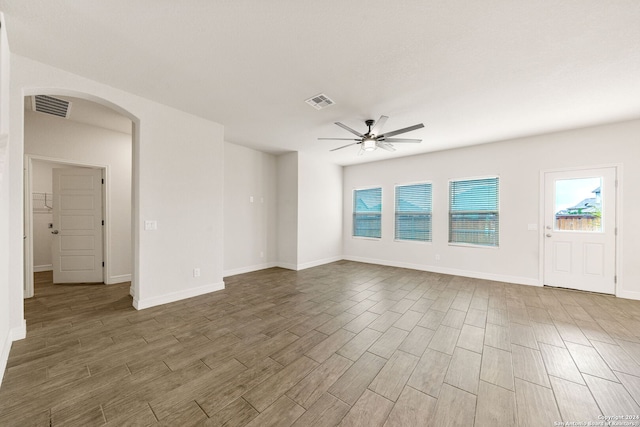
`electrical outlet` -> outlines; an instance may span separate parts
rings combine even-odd
[[[435,260],[438,261],[440,261],[441,257],[440,258],[440,254],[436,254],[435,256]]]
[[[264,252],[261,251],[260,253],[260,257],[263,258],[264,256]]]
[[[199,277],[201,276],[201,272],[200,268],[194,268],[193,271],[193,275],[194,279],[195,277]]]

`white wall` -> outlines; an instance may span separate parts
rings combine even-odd
[[[277,266],[298,270],[342,259],[342,167],[319,161],[304,153],[288,153],[277,157],[234,144],[225,143],[225,238],[225,276]]]
[[[276,156],[230,143],[225,143],[224,164],[224,276],[228,276],[275,266],[278,259],[276,236],[277,225]]]
[[[343,173],[342,166],[332,164],[316,160],[313,156],[306,153],[298,153],[298,244],[297,269],[303,269],[342,259],[342,214],[343,210],[342,201]]]
[[[297,245],[298,247],[298,152],[294,152],[277,156],[277,257],[279,266],[290,269],[297,270],[298,260]]]
[[[9,204],[9,190],[10,180],[7,162],[8,156],[9,108],[9,88],[10,82],[9,73],[10,69],[9,64],[10,56],[5,23],[3,15],[0,11],[0,384],[3,377],[11,345],[12,340],[20,338],[20,334],[14,331],[23,331],[24,322],[19,319],[17,315],[12,316],[12,307],[17,301],[12,299],[9,277],[10,262],[9,257],[9,219],[11,211]]]
[[[640,229],[634,226],[634,219],[640,211],[640,136],[640,120],[569,131],[385,161],[345,167],[344,174],[343,252],[346,259],[358,260],[526,284],[539,285],[540,231],[528,231],[527,224],[540,224],[540,170],[612,164],[622,164],[621,182],[622,208],[619,212],[618,233],[622,243],[621,268],[617,290],[617,296],[640,299],[640,265],[637,261],[637,243],[640,239]],[[448,179],[488,175],[500,175],[500,245],[499,249],[453,246],[448,246]],[[433,243],[393,242],[393,185],[430,179],[433,184]],[[354,188],[378,185],[383,187],[383,210],[382,239],[377,241],[351,237],[352,192]],[[435,254],[440,255],[440,261],[435,260]]]
[[[139,292],[134,301],[139,309],[223,289],[223,203],[224,155],[223,127],[216,123],[158,104],[154,104],[140,114],[139,153],[134,153],[134,183],[137,171],[139,181],[137,225],[142,226],[145,220],[157,220],[158,231],[139,231],[139,258],[134,260],[134,274],[138,268]],[[193,277],[194,268],[200,268],[201,277]]]
[[[278,266],[295,270],[300,270],[342,259],[342,167],[316,160],[311,155],[296,152],[284,154],[277,157],[277,228]]]
[[[131,183],[132,135],[31,111],[24,111],[24,146],[25,154],[61,159],[74,163],[96,165],[108,167],[108,173],[106,189],[109,203],[107,234],[106,239],[108,243],[106,257],[106,283],[118,283],[131,280]],[[36,215],[34,219],[34,239],[37,232],[36,221],[44,222],[43,215]],[[39,248],[34,241],[34,265],[42,265],[35,259]],[[42,173],[50,174],[50,167]],[[33,170],[32,177],[37,178]],[[32,185],[34,191],[39,191]]]

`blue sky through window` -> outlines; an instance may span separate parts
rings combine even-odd
[[[595,178],[581,178],[558,180],[556,182],[556,203],[555,210],[556,212],[574,206],[582,200],[595,197],[593,190],[601,186],[602,181],[600,177]]]

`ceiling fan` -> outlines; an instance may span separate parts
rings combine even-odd
[[[396,151],[391,143],[420,143],[422,139],[392,138],[393,136],[419,129],[425,127],[422,123],[382,134],[381,130],[389,117],[382,115],[377,122],[371,119],[364,121],[368,128],[367,133],[363,134],[339,122],[335,122],[335,124],[357,136],[359,138],[317,138],[320,140],[339,140],[356,141],[329,151],[334,151],[354,145],[360,144],[361,148],[358,154],[360,155],[365,151],[373,151],[379,148],[389,151]]]

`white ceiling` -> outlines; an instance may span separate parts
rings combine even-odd
[[[447,0],[369,0],[269,0],[194,0],[178,2],[169,0],[58,0],[0,0],[0,9],[5,14],[11,51],[224,124],[225,140],[274,153],[298,150],[344,165],[640,117],[640,0]],[[336,120],[360,131],[366,130],[363,120],[388,115],[387,131],[424,122],[425,128],[402,136],[423,139],[423,144],[398,145],[395,154],[379,150],[359,157],[355,146],[329,154],[328,150],[342,145],[339,141],[317,141],[317,137],[350,137],[349,133],[333,124]],[[336,105],[317,111],[303,101],[321,92],[334,99]]]

